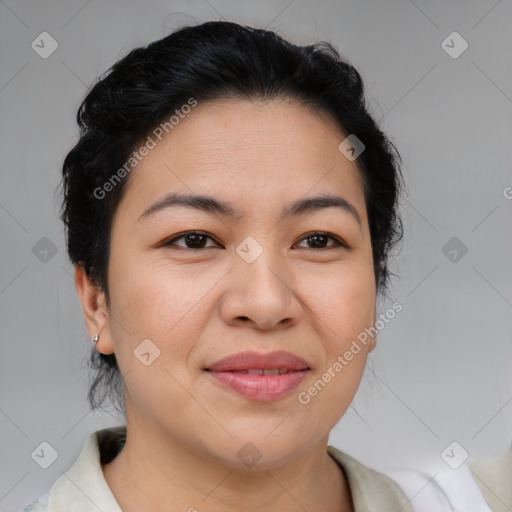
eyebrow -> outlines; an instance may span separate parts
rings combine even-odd
[[[234,219],[239,220],[244,217],[230,203],[218,200],[210,196],[174,193],[170,193],[146,208],[138,220],[149,216],[157,212],[171,207],[182,206],[192,208],[212,214],[217,214]],[[337,207],[352,215],[361,227],[361,218],[356,208],[350,203],[342,197],[326,194],[322,194],[317,196],[302,198],[285,207],[282,212],[282,219],[284,219],[312,212],[331,207]]]

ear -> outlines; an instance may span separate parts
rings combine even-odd
[[[115,351],[110,331],[110,317],[106,303],[105,294],[98,285],[92,282],[84,267],[79,264],[75,266],[75,286],[80,300],[83,313],[88,332],[91,339],[97,334],[100,334],[99,341],[95,344],[98,351],[105,354],[111,354]]]

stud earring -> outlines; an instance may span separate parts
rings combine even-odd
[[[99,338],[99,333],[97,333],[92,340],[95,345],[98,342]]]

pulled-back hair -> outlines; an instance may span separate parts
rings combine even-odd
[[[90,90],[78,110],[77,121],[80,128],[80,139],[64,159],[62,188],[63,196],[61,216],[66,228],[67,249],[72,263],[82,265],[88,276],[104,291],[108,305],[107,271],[112,220],[129,176],[128,172],[119,172],[139,145],[157,127],[190,101],[203,102],[219,99],[267,100],[289,98],[329,115],[345,135],[354,135],[366,146],[356,162],[362,176],[372,248],[376,286],[384,294],[389,282],[388,254],[402,236],[402,225],[397,206],[402,183],[399,152],[379,128],[367,110],[361,76],[329,43],[321,42],[306,46],[294,45],[273,32],[226,22],[215,21],[182,28],[142,48],[135,49],[116,63]],[[105,355],[93,349],[90,362],[95,371],[88,396],[92,408],[99,408],[108,396],[124,410],[121,378],[115,354]],[[109,182],[113,185],[104,193]]]

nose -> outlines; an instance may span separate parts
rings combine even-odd
[[[265,250],[254,262],[248,263],[236,254],[233,267],[227,278],[228,288],[223,299],[221,307],[221,315],[226,324],[249,326],[257,330],[264,331],[289,328],[298,322],[303,311],[303,307],[294,288],[293,272],[279,255],[273,255],[270,250]]]

